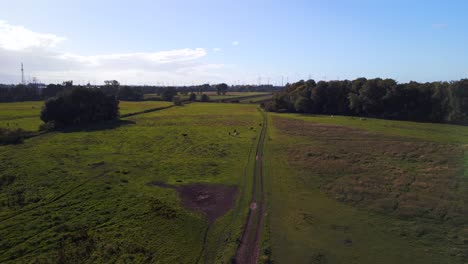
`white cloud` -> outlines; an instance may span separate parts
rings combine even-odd
[[[214,48],[212,49],[213,51],[214,52],[216,53],[222,51],[222,49],[220,48]]]
[[[84,56],[68,53],[59,54],[57,58],[67,61],[73,61],[88,66],[101,67],[106,66],[111,67],[124,63],[128,65],[137,64],[143,65],[152,64],[167,64],[191,61],[206,56],[207,52],[203,48],[188,49],[165,51],[150,53],[123,53],[102,55]]]
[[[11,80],[11,76],[19,76],[19,64],[24,61],[26,76],[32,78],[32,76],[38,77],[42,82],[59,82],[72,79],[78,82],[88,82],[101,83],[107,79],[116,79],[128,84],[154,84],[163,82],[168,83],[210,82],[222,79],[219,71],[223,68],[223,64],[214,64],[203,62],[203,58],[207,56],[207,51],[202,48],[190,48],[153,52],[146,52],[101,54],[86,56],[70,52],[60,52],[55,49],[57,45],[66,38],[50,34],[37,33],[20,26],[13,26],[0,20],[0,77],[9,76],[0,80],[0,83]]]
[[[237,41],[233,41],[232,44],[234,46],[236,46],[240,44],[240,42],[236,40]]]
[[[439,23],[435,24],[432,24],[432,27],[435,29],[443,29],[448,27],[448,24],[444,23]]]
[[[0,48],[17,51],[32,48],[51,48],[55,47],[59,43],[66,39],[65,38],[56,36],[57,35],[51,34],[37,33],[27,29],[21,26],[17,26],[11,25],[4,21],[0,20]]]

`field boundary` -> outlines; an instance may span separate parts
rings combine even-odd
[[[245,96],[230,98],[214,100],[211,102],[219,102],[230,103],[234,101],[239,101],[247,99],[251,99],[259,97],[263,97],[270,94],[257,94],[259,95],[253,95]],[[271,96],[272,94],[271,92]]]
[[[157,111],[171,108],[175,106],[176,105],[169,105],[169,106],[153,108],[137,112],[129,113],[121,115],[120,114],[120,118],[124,118],[141,114],[143,114]],[[187,104],[186,102],[185,104]]]

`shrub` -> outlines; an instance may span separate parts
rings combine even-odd
[[[180,98],[178,97],[174,97],[173,100],[172,99],[174,105],[177,106],[181,106],[182,104],[182,102]]]
[[[105,95],[100,89],[74,88],[46,101],[41,113],[41,119],[46,123],[54,122],[56,128],[72,125],[81,125],[100,121],[116,119],[118,116],[118,100],[112,95]]]
[[[209,96],[206,94],[202,94],[201,98],[201,102],[208,102],[209,100]]]
[[[23,142],[23,139],[26,132],[24,130],[20,129],[12,129],[0,128],[0,145],[13,144],[19,144]]]
[[[189,96],[189,100],[192,101],[196,101],[196,94],[195,93],[191,93]]]

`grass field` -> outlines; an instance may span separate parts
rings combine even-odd
[[[35,101],[31,102],[7,103],[0,103],[0,127],[9,128],[13,129],[20,128],[30,131],[34,131],[38,130],[39,126],[42,122],[39,117],[41,109],[43,105],[43,101]]]
[[[40,119],[40,112],[44,103],[43,101],[34,101],[30,102],[0,103],[0,127],[13,129],[20,128],[29,131],[37,131],[43,122]],[[173,104],[171,102],[155,101],[134,102],[128,101],[121,101],[119,105],[120,109],[120,114],[125,114],[144,111],[149,109],[168,106]]]
[[[262,119],[254,104],[195,103],[98,124],[85,130],[70,130],[50,133],[25,140],[24,144],[0,146],[0,263],[129,263],[229,263],[237,248],[251,197],[255,155]],[[362,118],[268,113],[269,125],[265,145],[264,171],[267,210],[260,263],[273,259],[277,263],[455,263],[466,263],[468,259],[468,184],[466,147],[468,143],[468,127]],[[0,126],[36,130],[41,122],[38,116],[43,102],[0,103]],[[187,202],[185,196],[195,194],[191,199],[197,201],[214,195],[210,188],[219,190],[226,204],[225,208],[210,215],[209,210]],[[121,115],[171,105],[166,101],[120,102]]]
[[[234,254],[248,206],[252,165],[250,152],[256,141],[261,116],[254,105],[226,104],[192,104],[130,117],[118,123],[114,122],[98,125],[87,131],[56,132],[25,140],[21,145],[0,146],[0,263],[48,263],[52,262],[71,263],[196,263],[201,257],[209,263],[226,263]],[[183,206],[175,189],[151,184],[158,181],[173,186],[185,186],[192,183],[205,183],[237,186],[236,206],[228,213],[215,221],[205,238],[205,232],[209,224],[202,215]],[[133,109],[139,109],[140,105],[123,104]],[[233,136],[234,129],[240,134]]]
[[[468,132],[468,127],[345,117],[313,116],[290,114],[270,114],[270,129],[266,152],[267,200],[270,214],[263,245],[265,253],[272,252],[273,259],[280,263],[466,263],[468,256],[468,205],[468,182],[466,172],[467,159],[464,155]]]

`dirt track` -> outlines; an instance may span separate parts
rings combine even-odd
[[[263,171],[263,153],[265,137],[266,137],[267,121],[266,114],[262,111],[263,119],[262,128],[256,150],[256,156],[254,168],[252,199],[249,208],[249,213],[244,228],[240,243],[235,256],[236,263],[249,264],[254,264],[258,261],[260,244],[261,230],[263,225],[264,211]]]

